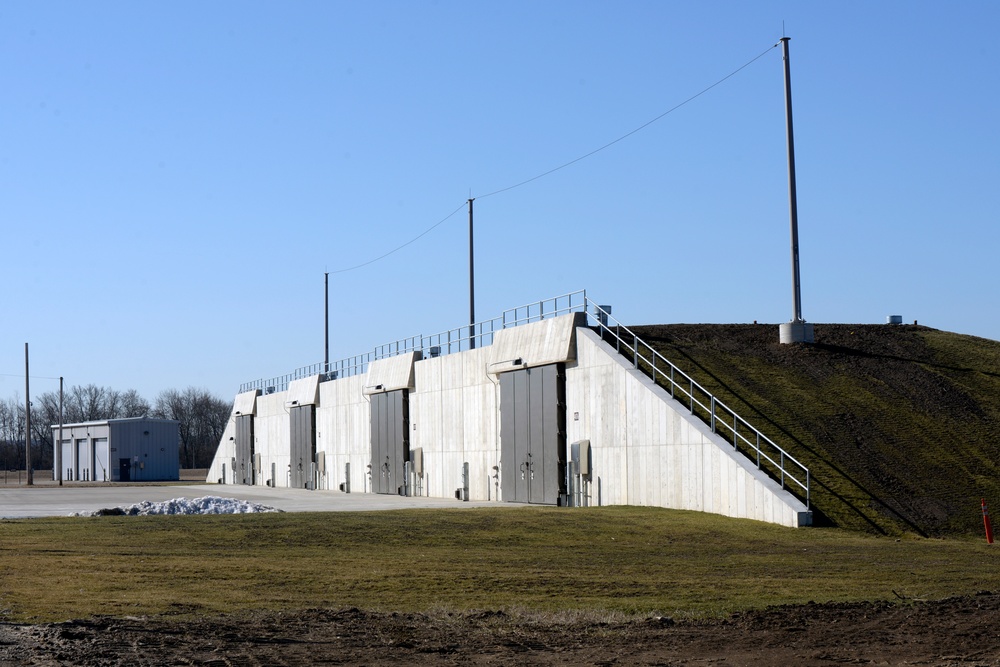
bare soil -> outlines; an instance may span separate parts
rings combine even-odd
[[[353,608],[177,620],[166,617],[100,618],[45,625],[0,625],[0,665],[301,665],[701,665],[705,664],[789,666],[843,664],[888,665],[1000,665],[1000,595],[985,592],[972,596],[942,600],[784,606],[743,613],[712,621],[676,621],[663,617],[624,621],[604,621],[486,612],[415,614],[369,612]]]

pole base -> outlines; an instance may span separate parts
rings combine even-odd
[[[779,325],[779,336],[781,344],[802,343],[814,344],[814,328],[812,323],[807,323],[803,321],[794,321]]]

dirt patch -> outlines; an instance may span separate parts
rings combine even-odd
[[[500,612],[414,614],[369,612],[356,609],[273,612],[185,621],[163,618],[105,618],[46,625],[0,625],[0,665],[296,665],[300,664],[395,665],[682,665],[705,664],[789,666],[839,664],[913,665],[1000,665],[1000,595],[987,593],[932,602],[916,601],[785,606],[743,613],[718,621],[677,621],[663,617],[625,621],[540,617]]]

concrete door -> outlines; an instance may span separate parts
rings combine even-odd
[[[406,482],[404,465],[409,459],[408,391],[404,389],[370,395],[371,442],[371,471],[373,492],[383,494],[398,494]]]
[[[507,372],[500,375],[501,401],[501,469],[502,497],[504,501],[546,504],[556,504],[561,494],[565,493],[565,379],[562,364],[552,364],[544,366]]]

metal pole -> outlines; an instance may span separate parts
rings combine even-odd
[[[791,91],[789,52],[789,37],[781,38],[783,53],[787,139],[789,182],[789,195],[791,243],[792,277],[793,299],[793,322],[799,323],[803,321],[802,314],[800,284],[797,206],[794,149],[794,142]]]
[[[329,373],[329,299],[328,280],[329,272],[324,272],[325,282],[325,345],[324,368],[324,373]]]
[[[474,198],[468,198],[469,212],[469,283],[470,305],[470,324],[469,329],[470,349],[474,349],[476,345],[475,340],[475,307],[474,284],[474,257],[473,224],[473,206]]]
[[[26,458],[25,456],[26,465],[27,485],[33,485],[33,479],[30,444],[31,440],[30,404],[29,377],[29,359],[28,344],[26,341],[25,346],[25,419]]]
[[[59,486],[63,485],[62,468],[62,456],[63,430],[63,421],[64,417],[63,408],[63,378],[60,376],[60,390],[59,394],[60,398],[59,409],[59,422],[58,437],[59,441],[55,448],[54,456],[55,464]]]

